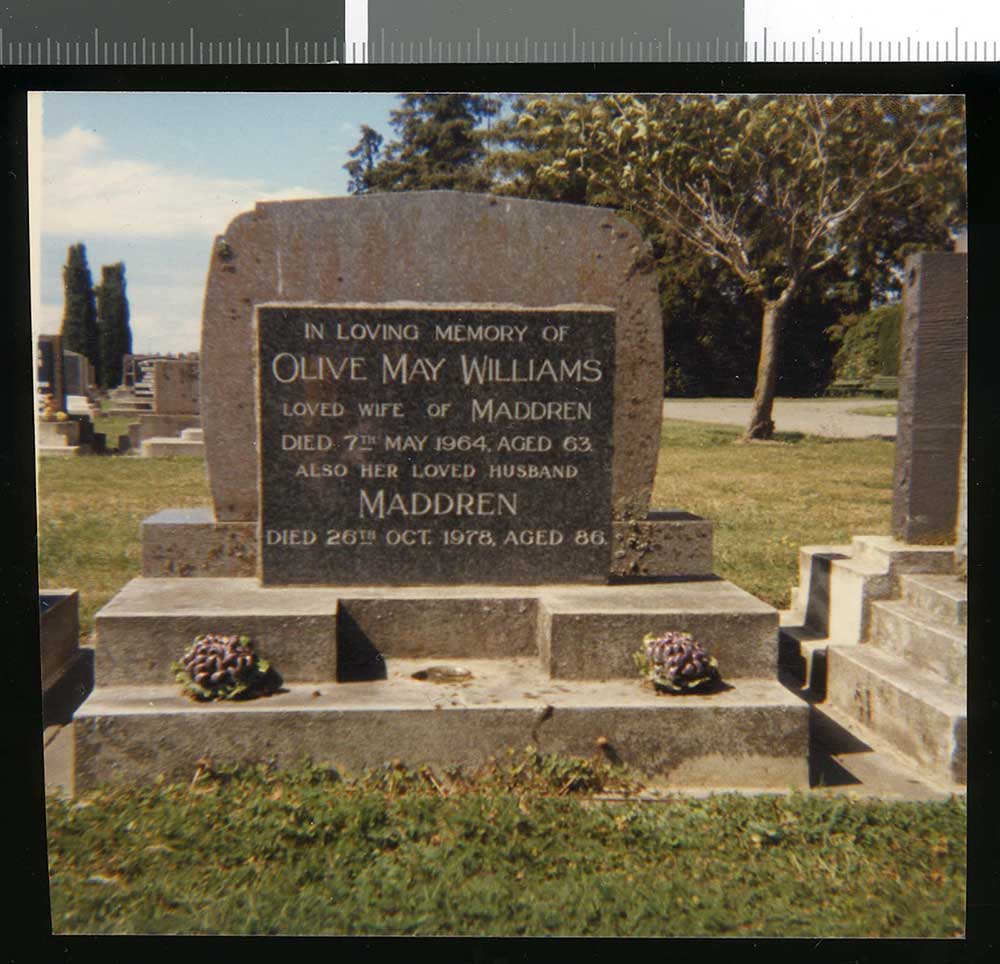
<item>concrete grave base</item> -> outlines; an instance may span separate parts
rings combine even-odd
[[[75,793],[109,781],[152,782],[162,774],[169,780],[190,780],[200,759],[209,758],[216,764],[269,760],[280,766],[292,766],[306,757],[352,773],[396,759],[408,765],[475,766],[508,749],[532,745],[547,753],[615,759],[683,787],[782,789],[808,786],[808,706],[775,681],[741,680],[727,691],[707,696],[661,697],[636,680],[569,683],[550,679],[534,659],[463,660],[474,677],[465,684],[438,684],[413,680],[412,674],[427,665],[427,660],[388,659],[386,680],[340,684],[325,682],[289,684],[282,693],[245,703],[196,705],[178,695],[175,687],[115,687],[97,691],[76,715],[74,727]]]
[[[129,433],[130,445],[131,449],[140,449],[144,440],[156,438],[174,438],[180,436],[185,429],[192,428],[199,428],[201,424],[200,416],[196,414],[178,414],[140,414],[139,422],[129,424]]]
[[[87,453],[101,453],[105,450],[106,438],[103,433],[95,433],[93,423],[88,415],[74,414],[64,421],[47,421],[40,418],[36,423],[36,439],[39,455],[71,457]]]
[[[97,615],[96,690],[76,715],[75,790],[116,779],[188,778],[206,755],[218,763],[270,759],[289,765],[305,756],[353,771],[397,758],[411,764],[477,764],[510,746],[538,745],[543,751],[587,756],[603,752],[678,786],[785,789],[808,784],[808,705],[777,682],[777,612],[721,578],[613,586],[510,586],[261,588],[252,578],[142,578],[133,580]],[[246,633],[283,679],[284,692],[245,703],[198,705],[181,696],[170,667],[197,634],[210,632]],[[632,658],[645,632],[691,631],[718,660],[726,685],[715,694],[660,696],[638,679]],[[412,679],[413,672],[441,663],[462,666],[473,674],[467,682],[439,684]]]
[[[49,691],[71,667],[79,657],[79,597],[76,589],[49,589],[39,592],[39,620],[42,680],[43,691]]]
[[[76,447],[82,442],[82,421],[78,419],[68,419],[64,421],[53,421],[39,420],[36,424],[36,438],[40,448],[69,447]]]
[[[186,439],[182,437],[153,437],[143,441],[141,448],[141,455],[148,458],[167,457],[181,455],[197,457],[204,457],[205,449],[203,442]]]
[[[251,577],[255,575],[257,563],[257,522],[217,523],[210,508],[164,509],[144,520],[141,529],[142,553],[142,573],[144,577]]]
[[[40,457],[75,457],[84,454],[84,449],[80,446],[63,446],[57,445],[53,446],[39,445],[37,450]]]

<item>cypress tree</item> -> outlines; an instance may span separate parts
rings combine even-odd
[[[64,291],[64,311],[61,329],[63,348],[83,355],[95,367],[95,373],[99,371],[99,343],[97,327],[95,296],[84,243],[79,243],[69,248],[67,262],[63,269]]]
[[[97,323],[100,345],[100,363],[97,374],[99,386],[106,389],[118,386],[122,378],[123,356],[131,352],[132,339],[129,323],[129,309],[126,293],[125,272],[124,263],[119,263],[102,267],[102,280],[96,292],[97,302]]]
[[[361,127],[361,137],[357,145],[349,153],[349,157],[353,159],[343,166],[349,174],[348,193],[356,195],[368,193],[372,185],[371,181],[373,172],[379,160],[383,139],[379,133],[364,123]]]
[[[364,176],[363,188],[372,191],[456,190],[465,191],[486,191],[491,184],[491,174],[483,169],[488,132],[480,126],[497,114],[500,103],[494,98],[478,94],[401,94],[401,106],[390,114],[390,122],[397,136],[378,156],[372,155],[374,165],[360,171]],[[349,156],[362,162],[373,143],[369,134],[363,128],[361,140]],[[348,166],[349,173],[355,178],[355,171]]]

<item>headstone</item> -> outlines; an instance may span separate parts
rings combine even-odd
[[[133,387],[138,378],[137,369],[137,356],[130,354],[123,355],[123,370],[122,385],[129,388]]]
[[[606,582],[610,571],[614,358],[614,311],[598,307],[534,309],[447,305],[305,307],[258,306],[259,441],[261,526],[260,569],[264,584],[426,584]]]
[[[201,354],[203,392],[201,402],[210,483],[217,521],[252,521],[258,518],[253,306],[262,303],[369,304],[416,302],[439,304],[496,304],[545,309],[558,305],[602,305],[615,311],[615,364],[612,473],[612,514],[618,520],[646,517],[657,459],[662,399],[662,321],[651,255],[638,230],[609,211],[596,208],[447,192],[418,193],[266,203],[235,219],[215,247],[209,271]]]
[[[37,355],[37,386],[39,396],[48,396],[54,399],[54,404],[57,411],[63,411],[65,407],[65,391],[63,379],[62,349],[61,336],[41,334],[38,338]]]
[[[150,365],[154,415],[196,415],[199,410],[199,371],[197,363],[178,360],[157,360]]]
[[[892,527],[894,536],[904,542],[920,544],[947,544],[955,541],[967,355],[967,254],[937,252],[912,255],[906,261],[904,282]]]
[[[64,390],[66,395],[79,396],[87,395],[89,387],[89,375],[88,370],[89,364],[84,356],[75,352],[66,351],[62,352],[64,371]]]

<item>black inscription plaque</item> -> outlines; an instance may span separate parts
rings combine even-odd
[[[526,584],[607,581],[610,566],[614,311],[603,307],[528,309],[467,306],[315,306],[263,305],[257,307],[257,366],[259,391],[260,579],[266,585],[311,584],[344,585]]]

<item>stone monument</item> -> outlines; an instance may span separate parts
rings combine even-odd
[[[97,615],[96,689],[74,722],[77,790],[105,781],[189,777],[198,759],[293,762],[305,755],[351,771],[396,758],[412,764],[474,765],[509,746],[588,756],[605,753],[680,785],[785,788],[807,782],[808,707],[777,682],[777,611],[711,573],[711,523],[681,511],[649,509],[661,424],[662,328],[652,259],[637,230],[608,210],[447,192],[264,203],[235,219],[213,247],[203,317],[200,396],[212,506],[197,510],[163,510],[142,524],[143,571]],[[196,705],[181,696],[169,668],[198,633],[245,633],[284,679],[282,692],[245,703]],[[690,631],[717,659],[727,686],[712,694],[664,698],[641,684],[631,660],[647,632]],[[428,669],[443,661],[460,663],[462,681],[428,682]]]
[[[105,436],[94,431],[90,405],[85,393],[93,369],[82,355],[64,350],[61,336],[40,334],[37,341],[36,358],[36,448],[40,456],[75,456],[90,452],[104,452]]]
[[[855,536],[850,545],[804,546],[800,549],[800,579],[785,629],[789,667],[811,689],[818,726],[850,734],[850,742],[886,746],[931,781],[953,789],[967,782],[967,674],[968,664],[966,560],[967,550],[966,463],[967,253],[957,252],[923,252],[907,258],[904,270],[897,437],[895,455],[891,536]]]
[[[128,450],[140,450],[145,455],[202,454],[200,434],[201,422],[199,411],[200,379],[198,357],[181,356],[125,355],[123,365],[123,385],[113,391],[113,413],[135,415],[139,421],[129,424],[128,436],[120,440],[119,447]]]

